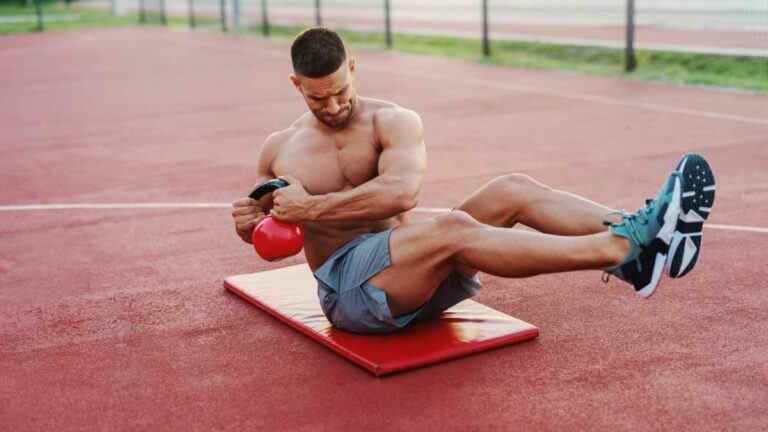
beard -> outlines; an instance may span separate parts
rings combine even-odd
[[[351,99],[347,108],[334,116],[329,115],[322,110],[313,111],[313,113],[318,120],[325,125],[335,129],[340,129],[347,125],[351,119],[354,112],[356,99]]]

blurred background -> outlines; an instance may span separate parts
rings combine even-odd
[[[737,88],[761,92],[768,91],[768,0],[568,0],[183,0],[0,0],[0,34],[104,26],[159,25],[283,38],[291,38],[305,26],[322,25],[339,30],[352,45],[380,46],[403,51],[459,57],[526,68],[561,69],[600,74],[633,73],[633,78]]]
[[[0,431],[137,430],[412,430],[445,423],[448,430],[502,430],[529,424],[536,430],[768,431],[768,292],[766,288],[768,207],[768,0],[616,0],[612,1],[494,0],[91,0],[0,0],[0,210]],[[222,289],[223,277],[304,263],[303,255],[272,263],[263,262],[233,233],[230,202],[253,186],[256,155],[268,133],[289,126],[307,107],[288,82],[288,43],[302,29],[317,23],[337,29],[360,60],[362,94],[399,103],[420,113],[426,126],[429,162],[418,218],[432,217],[495,177],[517,171],[617,208],[632,210],[653,194],[682,152],[703,152],[718,175],[718,208],[706,225],[707,249],[694,274],[673,284],[651,302],[640,302],[616,280],[605,286],[597,273],[581,272],[508,280],[484,275],[479,302],[542,327],[540,341],[377,381]]]

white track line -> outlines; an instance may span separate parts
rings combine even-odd
[[[83,210],[90,209],[101,210],[124,209],[184,209],[207,208],[226,209],[231,208],[231,203],[225,203],[206,202],[198,203],[176,203],[166,202],[164,203],[100,203],[48,204],[6,205],[0,205],[0,212],[35,211],[62,210]],[[719,230],[738,231],[742,231],[768,234],[768,228],[733,225],[716,224],[706,223],[705,227]],[[452,209],[446,208],[420,207],[414,209],[415,212],[424,213],[446,213]]]
[[[41,204],[19,205],[10,205],[0,206],[0,211],[21,211],[44,210],[59,210],[82,209],[152,209],[175,208],[231,208],[231,203],[105,203],[101,204],[91,203],[78,203],[76,204]]]
[[[743,231],[760,233],[764,233],[768,234],[768,228],[752,227],[748,226],[728,225],[716,224],[706,223],[704,226],[708,228],[723,230],[738,231]]]

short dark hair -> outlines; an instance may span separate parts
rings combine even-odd
[[[294,40],[291,47],[291,54],[294,72],[299,75],[311,78],[319,78],[329,75],[337,70],[346,59],[346,50],[342,39],[336,32],[322,27],[315,27],[304,30]]]

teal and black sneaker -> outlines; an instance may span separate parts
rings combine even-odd
[[[667,254],[668,248],[661,240],[655,239],[650,246],[641,251],[639,255],[633,259],[625,262],[618,266],[605,270],[603,281],[607,283],[610,274],[634,286],[637,295],[648,298],[654,292],[659,283],[664,265],[662,263]]]
[[[666,262],[669,249],[680,214],[682,195],[682,184],[680,172],[675,171],[669,177],[655,198],[647,201],[645,206],[634,213],[618,212],[622,219],[617,223],[603,222],[608,225],[611,233],[628,239],[630,243],[630,251],[626,259],[619,265],[606,269],[606,273],[613,275],[633,285],[637,294],[642,297],[649,297],[655,290],[659,282]]]
[[[667,273],[674,278],[682,277],[693,269],[697,261],[701,248],[703,224],[710,213],[714,203],[715,193],[715,179],[713,173],[706,160],[698,154],[686,154],[678,164],[676,171],[681,176],[682,184],[682,209],[671,242],[667,262]]]

